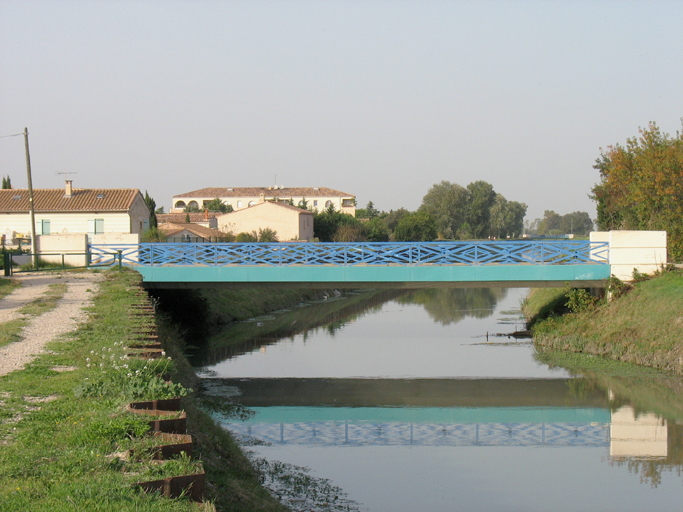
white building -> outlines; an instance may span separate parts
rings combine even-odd
[[[335,210],[355,216],[356,203],[355,195],[324,187],[238,187],[230,188],[211,187],[173,196],[170,213],[180,213],[188,206],[203,209],[205,204],[217,198],[221,199],[225,204],[230,205],[235,211],[250,207],[265,201],[274,201],[287,203],[291,200],[295,206],[303,206],[305,202],[308,207],[321,212],[333,204]]]
[[[149,228],[150,212],[139,190],[135,189],[77,189],[72,187],[72,181],[67,181],[64,189],[33,189],[36,235],[88,234],[93,235],[122,234],[140,234]],[[0,235],[4,235],[8,244],[18,237],[30,237],[31,233],[29,205],[29,194],[27,189],[2,189],[0,193]]]

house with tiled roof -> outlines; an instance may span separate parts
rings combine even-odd
[[[208,228],[217,229],[217,216],[221,215],[221,212],[213,212],[205,211],[203,212],[180,213],[156,214],[157,224],[159,225],[167,223],[182,224],[189,222],[195,224]]]
[[[33,198],[36,235],[77,234],[102,235],[115,234],[140,234],[149,228],[150,212],[139,190],[135,189],[82,189],[74,188],[71,181],[67,181],[64,189],[33,189]],[[18,237],[30,237],[31,232],[29,206],[29,193],[27,189],[1,189],[0,194],[0,235],[4,235],[8,244]]]
[[[158,225],[158,229],[166,236],[166,242],[175,243],[187,243],[185,242],[197,243],[220,242],[225,240],[226,234],[216,229],[209,228],[193,223],[163,223]]]
[[[292,203],[296,206],[306,206],[314,210],[321,211],[333,205],[335,210],[355,216],[356,195],[325,187],[290,187],[276,186],[274,187],[213,187],[205,188],[177,195],[172,198],[170,213],[180,213],[187,207],[203,209],[205,205],[216,198],[231,206],[236,211],[250,207],[265,201],[273,201],[285,203]]]
[[[224,232],[233,234],[259,232],[259,230],[269,228],[276,232],[279,241],[301,240],[311,241],[314,235],[313,226],[313,213],[304,209],[273,201],[263,201],[252,206],[218,216],[218,229]]]

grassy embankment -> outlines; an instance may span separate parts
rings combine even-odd
[[[149,445],[146,418],[126,412],[125,405],[131,401],[166,397],[179,391],[179,382],[191,387],[195,381],[194,373],[182,355],[180,337],[173,327],[161,324],[159,332],[168,353],[176,356],[173,361],[163,358],[152,364],[144,360],[125,358],[125,343],[135,322],[131,317],[132,305],[137,303],[140,279],[134,272],[108,272],[92,307],[90,321],[58,343],[50,344],[49,350],[24,369],[0,378],[0,444],[0,501],[2,510],[62,511],[85,510],[162,510],[197,511],[197,505],[185,499],[171,500],[143,493],[130,484],[194,470],[196,463],[187,459],[159,465],[143,454]],[[286,510],[260,486],[258,476],[233,440],[200,409],[191,392],[181,404],[188,416],[188,432],[194,435],[195,458],[201,459],[207,475],[207,497],[221,510],[250,511]],[[140,456],[131,459],[126,456],[131,448]],[[176,384],[166,384],[164,378],[168,373]]]
[[[532,328],[536,345],[541,348],[595,355],[683,375],[683,272],[671,271],[647,280],[635,283],[630,290],[609,302],[601,301],[582,312],[565,314],[566,290],[548,289],[533,290],[522,308]]]

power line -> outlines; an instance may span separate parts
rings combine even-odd
[[[19,134],[6,135],[0,136],[0,138],[4,138],[9,137],[20,136],[24,134],[22,133],[17,133]]]

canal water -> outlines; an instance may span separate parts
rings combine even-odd
[[[375,512],[426,511],[683,511],[683,417],[679,379],[573,375],[536,351],[529,340],[509,335],[524,328],[519,306],[528,289],[434,289],[331,296],[317,304],[307,304],[237,325],[218,334],[198,361],[204,392],[247,408],[238,414],[219,416],[224,426],[245,443],[255,460],[262,460],[266,482],[295,510],[359,510]],[[317,500],[311,498],[308,477],[323,488]],[[291,475],[279,483],[272,473]],[[290,474],[298,468],[308,468],[307,473]]]

